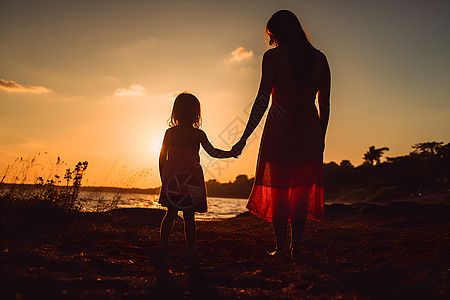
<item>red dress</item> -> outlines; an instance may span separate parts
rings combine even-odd
[[[306,213],[309,219],[322,220],[324,203],[323,176],[323,143],[321,129],[321,125],[315,103],[315,98],[320,86],[320,64],[316,63],[312,77],[307,84],[302,84],[295,81],[293,75],[289,72],[276,81],[272,90],[272,103],[269,110],[262,137],[259,153],[254,185],[247,206],[250,212],[257,216],[269,221],[273,220],[274,212],[278,215],[288,216],[289,221],[303,218]]]

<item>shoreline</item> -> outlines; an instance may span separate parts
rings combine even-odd
[[[440,214],[446,213],[450,214],[450,204],[438,203],[423,203],[419,201],[412,201],[409,199],[404,200],[396,200],[385,203],[364,202],[346,203],[339,202],[333,203],[328,203],[324,204],[325,220],[327,215],[343,215],[347,216],[364,215],[372,215],[382,217],[398,217],[425,216],[433,214],[442,215]],[[150,211],[154,210],[166,212],[166,209],[162,208],[125,207],[124,207],[102,212],[96,212],[86,211],[81,213],[99,214],[108,213],[112,213],[115,211],[149,210]],[[228,220],[240,217],[241,215],[252,214],[248,211],[245,211],[230,218],[207,217],[201,218],[204,213],[196,213],[196,217],[201,217],[196,221],[213,221]]]
[[[423,204],[424,205],[450,205],[450,198],[448,194],[443,195],[433,195],[421,197],[415,197],[392,200],[388,202],[349,201],[331,200],[325,201],[325,210],[335,209],[335,207],[342,206],[351,207],[356,212],[364,206],[371,206],[376,207],[380,206],[380,210],[386,207],[390,210],[389,206],[392,206],[392,203],[403,203],[411,205]],[[246,205],[248,199],[236,198],[208,197],[208,211],[204,213],[196,213],[196,220],[216,220],[231,218],[243,213],[247,212]],[[137,193],[135,198],[123,198],[115,209],[128,208],[152,208],[165,209],[152,200],[140,199]],[[226,201],[237,201],[236,204],[231,204]],[[95,211],[95,209],[85,209],[82,211]],[[225,201],[224,207],[221,203],[221,201]],[[108,199],[104,203],[108,203]],[[136,203],[133,201],[139,201]]]

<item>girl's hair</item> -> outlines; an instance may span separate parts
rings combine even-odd
[[[201,112],[200,103],[198,99],[193,95],[189,93],[183,92],[176,97],[174,102],[172,111],[171,116],[169,120],[169,126],[172,127],[182,124],[187,125],[191,125],[195,128],[199,128],[201,125]]]
[[[317,51],[310,43],[310,38],[304,31],[296,15],[290,11],[286,10],[280,10],[273,14],[266,26],[266,32],[269,37],[269,45],[284,46],[287,51],[291,67],[291,70],[295,78],[303,82],[308,81],[311,77],[313,65],[313,59]]]

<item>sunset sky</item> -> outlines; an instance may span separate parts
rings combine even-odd
[[[313,45],[327,55],[332,73],[331,112],[324,162],[350,159],[355,166],[361,164],[363,155],[371,145],[390,147],[387,157],[408,154],[415,143],[429,141],[450,141],[450,1],[378,1],[322,0],[300,1],[164,1],[110,0],[100,1],[64,0],[42,1],[0,1],[0,167],[0,174],[17,157],[46,152],[46,159],[51,161],[60,156],[71,168],[78,161],[89,161],[85,185],[135,185],[143,188],[160,186],[157,157],[174,98],[179,91],[190,91],[198,97],[202,105],[203,128],[215,147],[229,149],[238,137],[233,134],[242,129],[257,91],[261,73],[261,57],[268,47],[264,32],[266,22],[274,12],[280,9],[292,9],[310,35]],[[261,130],[259,126],[240,159],[214,160],[201,155],[206,178],[226,182],[241,174],[254,175]],[[126,177],[139,177],[141,170],[149,170],[148,176],[139,179]]]

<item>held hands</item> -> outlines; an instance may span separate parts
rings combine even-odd
[[[228,158],[229,157],[238,158],[238,155],[234,153],[231,149],[230,151],[227,151]]]
[[[244,146],[245,148],[246,143],[246,139],[241,138],[232,148],[230,152],[233,153],[236,158],[242,153]]]
[[[213,157],[225,159],[225,158],[229,158],[233,157],[236,158],[239,156],[237,155],[231,150],[229,151],[219,150],[221,152],[218,155],[214,156]]]

